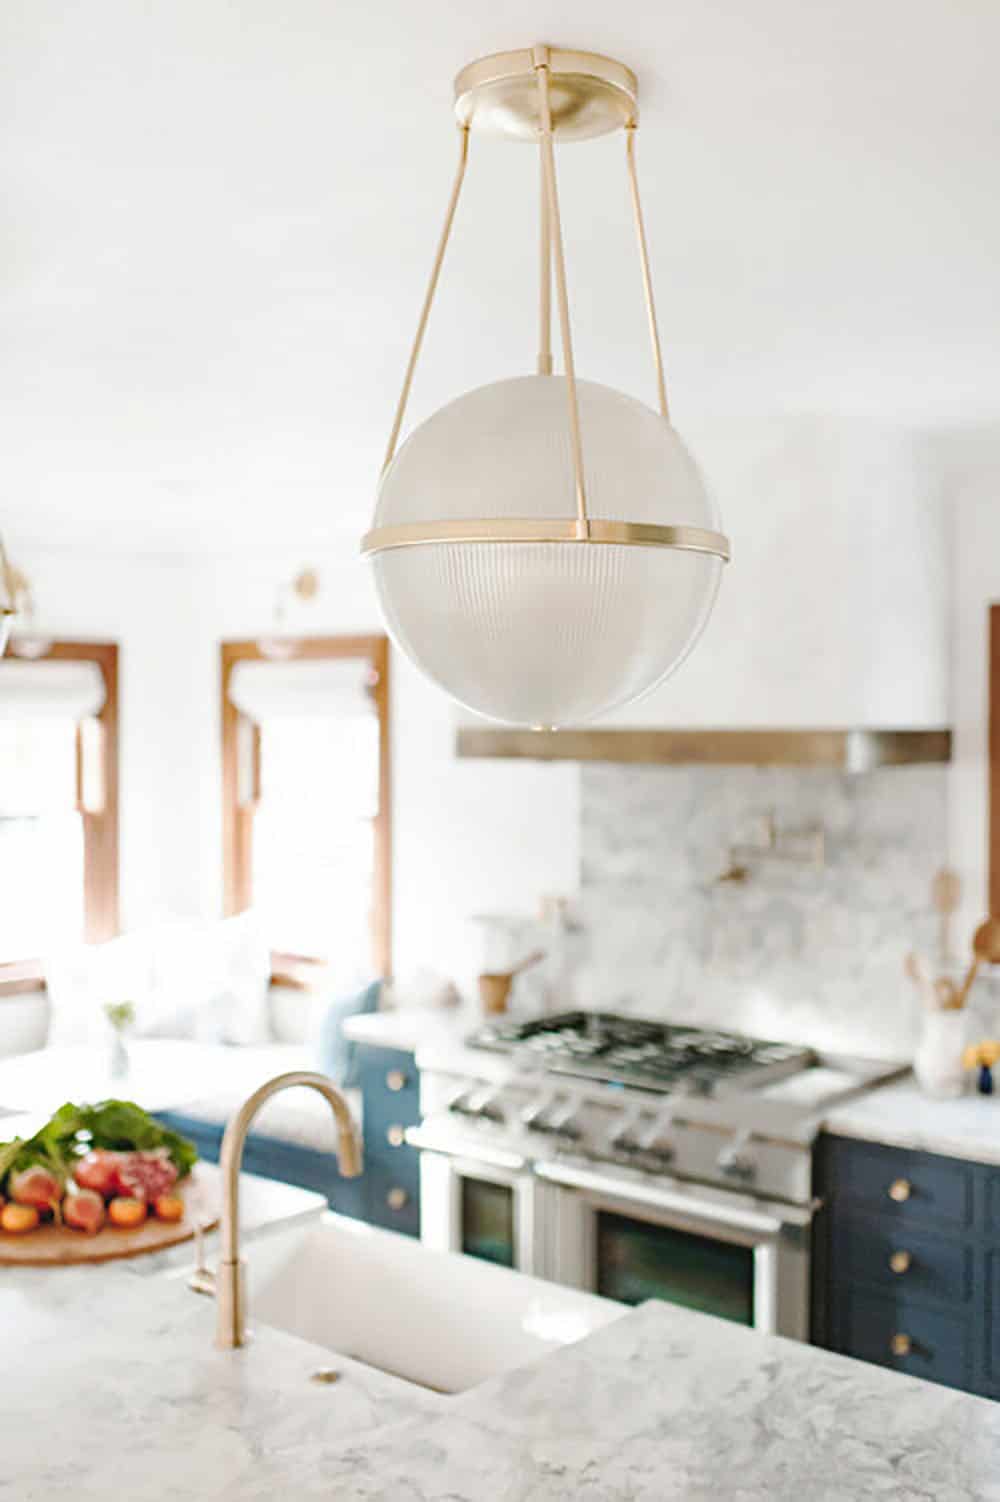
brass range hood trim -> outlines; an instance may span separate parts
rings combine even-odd
[[[842,729],[598,729],[533,730],[495,726],[460,726],[456,736],[456,755],[461,758],[487,758],[667,765],[810,767],[860,773],[881,767],[948,763],[951,758],[952,733],[949,728],[902,730]]]

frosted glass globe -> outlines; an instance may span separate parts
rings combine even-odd
[[[481,715],[509,724],[547,727],[578,724],[639,697],[665,678],[686,656],[706,624],[718,586],[722,561],[712,555],[658,546],[564,542],[443,542],[387,549],[372,555],[377,591],[389,633],[418,668],[458,702]],[[564,377],[528,376],[483,386],[443,407],[413,432],[383,476],[376,507],[374,528],[465,519],[573,519],[576,507]],[[588,511],[591,519],[718,529],[719,521],[696,466],[673,428],[659,414],[620,392],[582,380],[578,387]]]

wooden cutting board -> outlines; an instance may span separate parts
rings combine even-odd
[[[200,1186],[189,1181],[180,1190],[185,1202],[185,1215],[179,1222],[169,1223],[150,1217],[139,1227],[131,1229],[116,1228],[108,1223],[94,1236],[62,1226],[46,1224],[32,1232],[21,1234],[0,1232],[0,1265],[33,1266],[72,1265],[133,1257],[162,1250],[194,1237],[197,1219],[206,1231],[217,1225],[219,1217],[216,1205],[207,1203],[205,1195],[194,1192]]]

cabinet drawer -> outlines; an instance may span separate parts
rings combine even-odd
[[[912,1375],[958,1387],[969,1387],[971,1372],[971,1336],[969,1323],[964,1316],[951,1312],[935,1311],[884,1295],[842,1291],[838,1293],[839,1313],[836,1348],[843,1353]]]
[[[974,1200],[974,1166],[950,1158],[834,1139],[829,1161],[833,1194],[838,1200],[874,1211],[898,1224],[959,1231],[971,1226]]]
[[[986,1348],[985,1357],[987,1378],[992,1387],[1000,1389],[1000,1250],[990,1250],[985,1257],[986,1267],[987,1297],[990,1314],[986,1330]]]
[[[985,1226],[987,1231],[996,1234],[1000,1233],[1000,1171],[983,1168],[983,1174],[985,1190],[984,1194],[985,1206]]]
[[[378,1048],[362,1045],[359,1049],[359,1082],[364,1098],[366,1112],[374,1106],[388,1109],[393,1107],[408,1114],[407,1125],[418,1119],[419,1109],[419,1076],[412,1054],[401,1050]]]
[[[885,1216],[861,1222],[845,1217],[834,1229],[830,1273],[834,1280],[852,1285],[861,1281],[891,1290],[895,1298],[930,1299],[952,1304],[964,1304],[971,1298],[973,1285],[974,1251],[971,1243],[927,1234]]]
[[[419,1121],[419,1104],[417,1098],[366,1091],[363,1095],[363,1126],[366,1155],[380,1158],[401,1150],[404,1145],[401,1139],[405,1130]]]
[[[366,1217],[370,1223],[418,1237],[420,1229],[420,1195],[419,1154],[410,1148],[406,1153],[390,1164],[379,1161],[366,1168],[365,1185]]]

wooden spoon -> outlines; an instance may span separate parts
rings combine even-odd
[[[973,950],[983,963],[994,964],[1000,964],[1000,918],[990,916],[976,930],[973,940]]]
[[[973,984],[983,964],[1000,964],[1000,919],[991,917],[980,924],[973,937],[973,960],[956,997],[955,1006],[960,1007],[964,1005]]]
[[[951,919],[958,908],[961,896],[961,883],[958,874],[947,866],[937,871],[932,879],[931,888],[932,905],[940,918],[939,957],[942,964],[947,964],[951,958],[951,944],[950,939]]]
[[[935,1007],[940,1010],[953,1010],[960,1009],[963,1004],[955,984],[949,977],[942,976],[935,980],[933,991]]]

